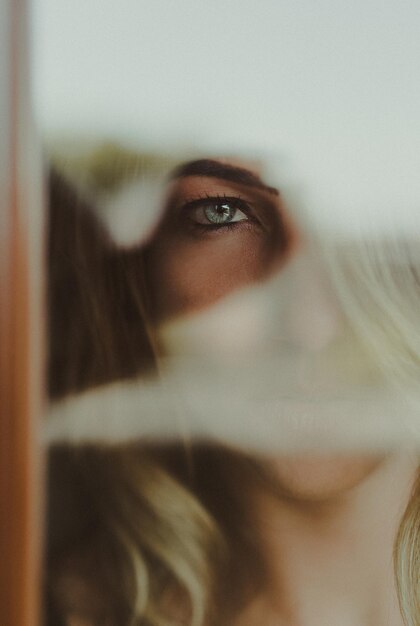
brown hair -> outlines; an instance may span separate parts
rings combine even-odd
[[[188,615],[192,624],[200,624],[209,617],[216,586],[214,573],[224,561],[225,543],[213,516],[192,492],[184,447],[176,446],[172,451],[131,446],[103,448],[98,446],[60,447],[51,449],[49,457],[48,569],[46,620],[55,625],[75,614],[95,623],[118,625],[137,623],[153,626],[169,623],[175,606],[170,594],[182,599],[183,616]],[[49,349],[48,370],[49,396],[54,400],[100,385],[140,375],[150,375],[156,371],[155,352],[148,319],[142,251],[116,251],[90,206],[63,177],[53,171],[50,175],[48,269]]]
[[[48,363],[49,396],[53,399],[109,382],[154,370],[155,362],[153,346],[145,309],[145,299],[138,296],[146,291],[144,285],[143,258],[140,252],[116,252],[109,237],[88,203],[58,172],[51,171],[49,181],[48,300],[49,321],[48,326],[49,354]]]

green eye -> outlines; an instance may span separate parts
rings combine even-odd
[[[227,203],[222,203],[218,204],[210,204],[203,207],[203,211],[205,216],[210,223],[215,224],[222,224],[227,223],[233,221],[235,215],[238,211],[238,209]]]
[[[190,219],[194,222],[198,224],[210,226],[222,226],[227,224],[249,220],[244,203],[241,202],[240,206],[244,209],[238,208],[239,200],[217,199],[206,199],[205,201],[193,202],[191,208]]]
[[[247,202],[237,197],[209,197],[195,199],[188,202],[182,206],[182,214],[188,223],[204,229],[215,229],[241,222],[252,222],[257,223],[252,206]]]

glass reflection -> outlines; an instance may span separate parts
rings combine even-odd
[[[47,610],[49,623],[69,626],[139,624],[154,626],[168,624],[253,626],[272,623],[313,625],[315,611],[319,623],[359,622],[360,615],[371,614],[373,623],[383,623],[390,615],[396,626],[402,623],[392,576],[392,553],[404,508],[411,502],[396,543],[400,558],[399,581],[411,598],[415,592],[402,574],[409,566],[402,538],[418,526],[418,458],[415,452],[350,450],[340,454],[311,449],[294,454],[262,454],[222,440],[218,445],[191,440],[180,430],[177,443],[59,446],[52,450],[50,464],[49,583]],[[100,221],[100,194],[84,201],[75,186],[53,171],[50,178],[51,210],[49,260],[50,348],[49,377],[51,398],[57,401],[97,387],[106,391],[108,383],[129,379],[154,380],[161,376],[162,355],[171,353],[171,343],[165,344],[164,327],[183,318],[192,319],[228,301],[231,295],[284,276],[288,268],[305,248],[305,237],[279,191],[266,183],[256,167],[241,159],[199,158],[171,167],[158,212],[143,231],[132,236],[137,243],[123,246],[116,242],[108,222]],[[283,385],[299,397],[303,387],[295,381],[297,358],[290,345],[293,336],[286,333]],[[309,347],[319,323],[320,301],[313,297],[302,317],[311,337],[302,339],[300,355],[311,359]],[[332,313],[320,352],[335,338],[342,321]],[[221,377],[232,377],[231,362],[218,361]],[[327,370],[332,375],[334,365],[347,357],[336,350]],[[216,391],[208,380],[211,413],[217,405]],[[206,366],[206,350],[194,364]],[[410,551],[419,539],[411,535]],[[246,419],[236,429],[250,428]],[[243,390],[245,378],[234,388]],[[213,416],[227,422],[229,415]],[[371,372],[370,360],[362,373]],[[259,372],[265,379],[268,367]]]

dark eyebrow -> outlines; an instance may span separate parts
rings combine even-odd
[[[173,170],[171,175],[171,179],[183,178],[190,176],[201,176],[217,178],[241,184],[263,190],[278,196],[279,192],[276,188],[265,185],[257,175],[247,169],[227,164],[211,159],[201,159],[192,161],[182,164]]]

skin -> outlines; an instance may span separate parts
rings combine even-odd
[[[399,520],[408,501],[418,463],[416,456],[404,453],[378,456],[365,454],[327,455],[308,453],[294,456],[262,460],[266,483],[272,486],[271,490],[256,488],[247,493],[254,515],[253,524],[267,573],[267,587],[232,622],[236,626],[323,626],[327,624],[379,626],[403,626],[392,575],[392,551]],[[278,193],[257,183],[250,185],[217,177],[187,172],[187,175],[176,177],[169,186],[166,210],[146,253],[148,278],[152,295],[152,314],[156,324],[205,309],[233,291],[262,280],[281,270],[303,245]],[[237,222],[233,228],[208,229],[203,211],[207,198],[219,197],[241,198],[251,209],[248,218]]]
[[[328,623],[346,626],[403,626],[394,582],[392,562],[393,547],[400,519],[408,502],[418,466],[418,456],[404,451],[375,458],[370,456],[277,459],[270,462],[270,470],[276,478],[276,488],[271,493],[263,489],[255,489],[249,495],[253,517],[253,529],[256,534],[266,573],[265,587],[233,621],[234,626],[323,626]]]
[[[269,188],[237,183],[212,176],[195,175],[179,177],[169,186],[166,212],[147,250],[147,265],[153,300],[153,316],[158,322],[204,309],[235,290],[267,277],[286,262],[296,244],[295,228],[288,221],[280,196]],[[231,223],[230,227],[214,230],[202,214],[202,207],[185,208],[185,204],[199,200],[216,196],[238,198],[251,209],[247,215],[238,210],[246,218]],[[160,285],[156,290],[153,285]]]

